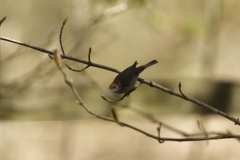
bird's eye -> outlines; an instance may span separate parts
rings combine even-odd
[[[116,89],[116,86],[112,87],[115,89]]]

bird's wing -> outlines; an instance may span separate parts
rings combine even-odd
[[[133,65],[125,69],[125,70],[120,73],[119,74],[115,79],[116,80],[118,79],[121,83],[122,87],[127,87],[130,83],[134,75],[134,72],[136,68],[137,62],[137,60]]]

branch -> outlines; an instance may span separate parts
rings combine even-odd
[[[62,69],[62,59],[66,59],[86,64],[88,65],[82,70],[76,70],[71,68],[70,66],[66,65],[70,70],[75,71],[82,71],[86,69],[91,66],[119,73],[119,71],[113,68],[91,62],[90,56],[91,52],[91,47],[89,50],[88,61],[86,61],[66,55],[62,43],[62,37],[63,29],[67,21],[67,17],[63,23],[61,28],[60,33],[59,39],[61,48],[63,54],[61,55],[57,54],[57,51],[52,52],[41,48],[7,38],[0,36],[0,40],[4,40],[37,50],[43,52],[47,53],[50,57],[54,59],[59,69],[63,75],[66,83],[72,90],[78,100],[78,104],[82,106],[88,113],[100,119],[116,123],[116,122],[121,126],[125,126],[141,133],[147,136],[155,139],[162,143],[165,141],[180,141],[178,142],[187,141],[196,141],[209,140],[218,139],[235,138],[240,139],[240,136],[236,135],[228,134],[207,133],[203,125],[199,127],[202,133],[194,135],[199,135],[204,137],[197,137],[177,138],[161,138],[160,136],[161,126],[165,126],[159,121],[159,127],[157,128],[158,136],[155,136],[137,128],[128,124],[119,121],[115,110],[112,107],[112,111],[114,119],[107,118],[96,114],[89,110],[87,106],[83,101],[74,86],[72,80],[68,78],[64,71]],[[181,82],[178,87],[180,92],[180,94],[157,84],[156,83],[139,78],[138,81],[146,84],[152,87],[157,88],[172,95],[176,96],[211,110],[225,117],[239,125],[240,124],[239,119],[236,119],[230,116],[225,113],[218,110],[217,109],[202,102],[187,96],[183,93],[181,87]],[[106,100],[111,102],[115,102],[124,99],[124,97],[128,96],[131,92],[135,90],[135,87],[134,89],[119,99],[114,101],[112,100],[108,100],[102,96]],[[172,130],[174,130],[179,133],[185,136],[193,136],[177,130],[173,128]],[[4,18],[2,22],[5,20]],[[210,134],[215,134],[213,135]]]
[[[207,104],[195,99],[191,97],[186,96],[182,93],[181,89],[181,85],[179,85],[179,89],[181,93],[181,97],[179,94],[174,94],[174,95],[186,100],[194,103],[200,106],[205,107],[205,108],[210,110],[230,120],[234,122],[236,126],[237,125],[240,125],[240,122],[238,117],[237,119],[231,116],[226,113],[219,110]],[[158,85],[155,86],[158,87]],[[180,82],[179,84],[181,84]]]
[[[77,58],[66,55],[59,55],[63,58],[61,59],[66,59],[77,62],[81,63],[94,67],[103,69],[117,73],[119,73],[121,72],[116,69],[103,65],[95,63],[90,63],[87,61]],[[6,41],[20,45],[30,48],[31,48],[38,51],[52,55],[53,55],[53,52],[42,48],[38,47],[25,43],[19,41],[4,37],[5,36],[0,36],[0,40]]]
[[[176,133],[184,137],[191,137],[202,136],[206,136],[206,134],[201,132],[202,133],[188,133],[176,128],[169,125],[159,120],[150,114],[145,111],[144,111],[133,105],[124,104],[119,106],[119,107],[125,109],[129,109],[137,114],[153,123],[158,124],[162,123],[161,124],[161,126],[165,128],[163,129],[166,129]],[[86,76],[88,80],[87,81],[92,85],[90,86],[96,89],[104,91],[105,90],[101,88],[91,76],[86,73],[88,72],[84,72],[83,76]],[[220,132],[207,132],[208,136],[213,136],[226,135],[226,133]],[[231,134],[230,131],[227,131],[227,134]]]
[[[62,69],[62,67],[60,55],[57,54],[55,49],[54,54],[54,58],[58,68],[62,74],[64,78],[66,84],[70,87],[73,92],[75,96],[78,100],[78,104],[82,106],[85,110],[87,112],[91,115],[96,117],[97,118],[110,122],[116,123],[116,120],[118,124],[123,127],[127,127],[132,129],[145,135],[152,138],[157,140],[162,143],[166,141],[176,141],[180,142],[189,141],[199,141],[223,139],[235,138],[240,139],[240,136],[230,134],[218,136],[206,137],[201,137],[193,138],[195,137],[187,138],[166,138],[160,137],[160,127],[158,130],[158,136],[155,136],[140,129],[130,125],[126,123],[121,122],[116,118],[118,117],[113,117],[116,119],[112,119],[108,118],[98,115],[91,111],[88,107],[84,102],[79,94],[75,88],[73,84],[73,80],[69,79],[66,74]],[[113,114],[115,114],[114,112]]]
[[[175,96],[186,100],[205,108],[210,110],[228,119],[238,125],[240,125],[240,123],[239,118],[235,118],[213,107],[198,100],[188,96],[184,96],[180,93],[178,93],[174,91],[171,89],[169,89],[151,81],[140,78],[138,78],[138,81],[142,83],[146,84],[154,88],[156,88],[170,94]],[[73,57],[65,55],[59,55],[63,58],[61,59],[66,59],[81,63],[89,65],[89,66],[98,68],[110,71],[117,73],[120,73],[120,71],[116,69],[103,65],[95,63],[90,63],[87,61]],[[48,54],[53,55],[53,52],[42,48],[31,45],[15,40],[0,36],[0,40],[6,41],[17,44],[40,51]]]

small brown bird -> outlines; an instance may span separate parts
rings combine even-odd
[[[134,88],[138,78],[139,74],[145,69],[159,62],[156,60],[152,60],[152,61],[144,65],[137,67],[135,66],[138,64],[137,61],[131,66],[127,68],[116,76],[116,77],[112,83],[109,87],[109,92],[112,92],[120,94],[126,93],[133,89]]]

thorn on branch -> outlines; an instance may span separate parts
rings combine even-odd
[[[187,98],[183,93],[181,89],[181,82],[179,82],[179,86],[178,84],[179,90],[184,99],[188,99]]]
[[[3,17],[0,21],[0,26],[1,28],[1,24],[6,20],[7,16]]]
[[[90,54],[91,56],[91,49],[92,51],[91,47],[89,48],[88,59],[89,63],[91,63]]]
[[[159,143],[164,143],[165,140],[163,139],[161,139],[160,134],[162,123],[160,121],[158,128],[157,126],[158,135],[158,139]]]
[[[240,125],[240,123],[239,118],[235,119],[237,120],[235,123],[235,125]]]
[[[154,86],[152,81],[151,80],[149,85],[152,87]]]

